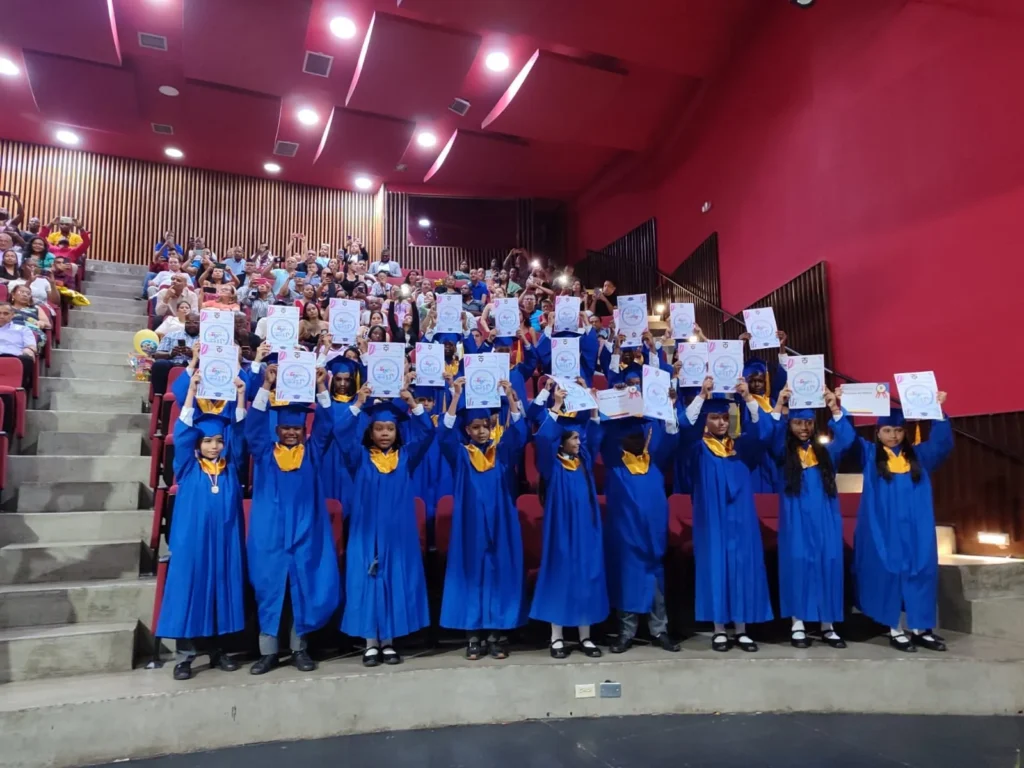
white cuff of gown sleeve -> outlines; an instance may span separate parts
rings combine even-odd
[[[241,422],[244,420],[246,413],[246,409],[243,407],[236,406],[235,413],[235,423]]]
[[[760,408],[756,401],[753,400],[753,399],[745,403],[751,415],[751,419],[753,423],[757,423],[759,418]]]
[[[450,429],[454,427],[457,421],[457,415],[451,415],[446,412],[443,417],[443,422],[445,427]]]
[[[315,366],[319,368],[325,367],[327,362],[327,357],[325,353],[319,353],[316,359]]]
[[[180,421],[188,426],[193,426],[193,422],[195,410],[194,407],[184,407],[180,410],[179,421]]]
[[[356,404],[352,404],[350,407],[350,411],[353,415],[358,417],[360,415],[361,411],[360,407]]]
[[[621,358],[619,354],[612,354],[609,362],[609,366],[612,371],[617,371],[619,370]]]
[[[685,412],[688,422],[692,425],[696,424],[696,422],[701,412],[705,400],[701,395],[697,395],[686,408]]]
[[[776,421],[780,421],[781,419],[782,414],[773,410],[771,413],[772,418]]]
[[[412,414],[417,416],[425,414],[425,410],[423,404],[417,404],[411,411]]]
[[[512,423],[517,423],[522,417],[521,412],[517,411],[510,411],[510,416]]]
[[[319,406],[323,408],[331,408],[331,397],[328,391],[324,390],[316,393],[316,401]]]
[[[553,335],[552,331],[552,327],[553,326],[549,325],[543,329],[543,334],[549,338],[550,339],[551,339]]]
[[[843,414],[841,410],[838,414],[833,414],[832,417],[833,422],[838,422],[842,420],[843,416]]]
[[[254,374],[259,374],[263,364],[262,361],[256,362],[258,361],[253,361],[250,366],[251,370]]]
[[[253,401],[252,406],[254,408],[261,411],[266,411],[269,404],[270,396],[270,391],[261,387],[257,393]]]
[[[545,388],[535,397],[534,402],[539,405],[543,405],[547,402],[550,392]]]
[[[667,434],[672,435],[679,433],[679,426],[677,421],[674,418],[670,420],[666,420],[665,425],[665,430]]]

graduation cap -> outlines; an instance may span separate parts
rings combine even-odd
[[[450,342],[453,344],[458,344],[462,339],[462,335],[458,333],[444,332],[435,333],[434,341],[440,343],[445,343]]]
[[[890,415],[878,417],[876,427],[883,427],[888,426],[891,427],[904,427],[906,422],[902,409],[894,407],[890,411]]]
[[[396,405],[394,401],[390,400],[381,400],[376,403],[369,409],[370,423],[392,423],[399,424],[408,419],[408,412]]]
[[[425,399],[436,400],[440,387],[427,386],[423,385],[415,385],[412,390],[413,397],[417,399]]]
[[[193,420],[193,427],[199,431],[203,438],[210,438],[218,436],[224,436],[228,425],[228,418],[220,415],[212,414],[205,414]]]
[[[290,403],[285,405],[272,408],[278,414],[278,426],[295,427],[305,427],[307,416],[310,412],[307,404],[303,403]]]
[[[748,378],[752,375],[761,374],[767,376],[768,371],[767,366],[762,360],[754,358],[745,363],[742,374],[744,378]]]
[[[804,409],[793,409],[789,411],[789,419],[815,420],[816,416],[816,413],[814,409],[802,408]]]
[[[730,412],[730,408],[733,404],[733,401],[715,392],[712,397],[713,398],[705,400],[701,411],[706,414],[713,413],[722,413],[726,414]]]
[[[326,364],[326,369],[332,376],[341,373],[347,373],[354,377],[357,375],[359,364],[341,355],[330,359]]]
[[[463,415],[464,422],[467,424],[479,419],[483,419],[489,422],[491,417],[496,411],[492,409],[482,408],[475,408],[471,409],[467,409]]]

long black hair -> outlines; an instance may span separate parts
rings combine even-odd
[[[905,429],[903,440],[900,447],[909,464],[911,478],[914,484],[918,483],[922,475],[921,467],[908,433]],[[888,466],[888,455],[883,444],[879,439],[876,432],[875,464],[879,476],[888,482],[892,480],[892,473]]]
[[[789,430],[786,436],[786,453],[784,467],[785,492],[789,495],[797,496],[801,493],[803,469],[798,450],[802,442]],[[820,473],[825,492],[831,498],[835,498],[838,492],[837,488],[835,468],[830,455],[826,447],[818,442],[816,429],[811,435],[810,446],[817,460],[817,467]]]

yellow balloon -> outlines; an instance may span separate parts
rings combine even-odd
[[[151,356],[157,349],[159,342],[159,338],[153,330],[147,329],[143,329],[136,333],[133,340],[135,352]]]

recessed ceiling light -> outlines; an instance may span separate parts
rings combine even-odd
[[[169,147],[164,150],[166,156],[175,159],[181,159],[185,154],[179,149],[173,147]]]
[[[77,145],[80,140],[76,134],[67,130],[58,130],[55,135],[56,140],[64,144],[71,145]]]
[[[501,72],[509,68],[510,62],[509,58],[504,52],[496,51],[488,54],[485,59],[485,66],[492,71],[497,72]]]
[[[426,218],[420,218],[418,221],[418,225],[422,228],[429,228],[431,224],[430,220]]]
[[[422,131],[417,136],[417,142],[420,147],[426,148],[430,148],[435,146],[437,142],[437,138],[434,133],[427,131]]]
[[[0,58],[0,75],[9,76],[16,76],[21,72],[11,59],[4,58]]]
[[[172,86],[166,85],[158,87],[158,91],[163,95],[170,97],[175,97],[179,95],[179,90]]]
[[[266,172],[273,173],[277,173],[281,171],[281,167],[278,163],[268,162],[263,165]]]
[[[317,124],[319,120],[317,112],[312,109],[304,108],[298,111],[297,116],[298,120],[305,125],[311,126]]]
[[[354,37],[357,31],[355,23],[350,19],[346,17],[337,17],[332,19],[329,26],[332,33],[336,36],[343,39],[349,39]]]
[[[361,190],[367,190],[372,187],[373,183],[370,178],[365,177],[361,176],[355,178],[354,182],[356,187]]]

